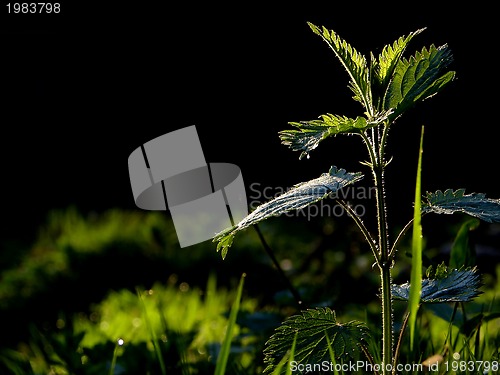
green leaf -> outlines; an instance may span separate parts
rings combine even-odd
[[[365,324],[357,321],[351,321],[345,324],[337,323],[335,312],[327,307],[308,309],[286,319],[275,331],[266,344],[264,351],[264,362],[267,366],[264,371],[264,375],[271,373],[282,357],[286,356],[295,339],[294,362],[305,366],[319,364],[330,359],[330,348],[337,359],[346,359],[357,360],[361,352],[360,348],[369,336],[369,331]]]
[[[328,173],[324,173],[319,177],[308,182],[298,184],[289,190],[268,202],[257,207],[254,211],[244,218],[236,226],[226,229],[215,236],[212,241],[217,242],[217,251],[221,251],[222,257],[225,258],[228,250],[232,243],[236,233],[248,227],[268,218],[280,215],[291,210],[298,210],[325,198],[331,193],[335,193],[342,188],[348,185],[358,181],[362,178],[362,174],[358,172],[354,173],[349,173],[332,165]]]
[[[388,118],[391,112],[389,111],[382,114],[377,118],[371,121],[367,121],[364,117],[358,117],[353,119],[342,116],[327,114],[320,116],[320,119],[316,120],[296,122],[289,122],[289,124],[300,130],[285,130],[278,133],[283,145],[289,146],[294,151],[302,151],[299,159],[308,156],[309,152],[315,149],[321,141],[331,136],[344,133],[349,134],[355,134],[360,133],[369,128],[376,126]]]
[[[394,108],[394,113],[390,116],[394,119],[399,116],[409,108],[418,102],[426,99],[434,95],[442,89],[455,78],[455,71],[444,72],[453,60],[451,52],[446,45],[437,48],[433,45],[428,49],[424,48],[414,56],[409,59],[401,58],[394,71],[392,79],[385,94],[383,106],[386,109]]]
[[[449,273],[448,268],[444,262],[442,262],[436,266],[430,265],[427,269],[426,274],[427,278],[432,279],[440,279],[445,278],[447,277]]]
[[[473,218],[463,223],[456,236],[451,249],[449,266],[452,268],[456,268],[458,269],[471,267],[475,265],[475,251],[474,246],[470,244],[469,239],[469,232],[477,228],[480,224],[480,220],[476,218]]]
[[[476,268],[464,270],[452,269],[446,277],[442,277],[438,279],[422,279],[421,302],[426,303],[459,302],[468,302],[482,293],[479,289],[481,285],[480,276],[477,272]],[[391,291],[393,298],[400,300],[408,301],[409,297],[410,286],[409,282],[401,285],[392,285]]]
[[[350,77],[350,87],[354,94],[354,99],[362,104],[369,114],[375,113],[372,103],[370,81],[366,58],[358,52],[344,40],[338,36],[335,32],[324,27],[318,27],[309,22],[308,24],[314,33],[320,36],[327,43],[346,70]]]
[[[378,85],[385,91],[393,75],[393,73],[407,46],[414,37],[426,29],[422,28],[411,33],[407,36],[403,36],[398,39],[391,45],[389,44],[385,46],[375,62],[374,61],[373,67],[374,79],[376,79]]]
[[[458,189],[455,191],[448,189],[444,192],[439,190],[434,193],[427,193],[427,201],[421,210],[425,213],[431,212],[439,214],[452,214],[456,212],[461,212],[490,223],[496,222],[500,222],[500,199],[494,199],[486,198],[485,194],[475,193],[465,195],[465,189]]]

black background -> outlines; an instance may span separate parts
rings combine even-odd
[[[333,164],[353,171],[368,171],[357,162],[367,157],[359,138],[341,136],[324,141],[308,160],[298,160],[299,154],[280,144],[277,132],[289,128],[288,121],[311,120],[326,112],[352,117],[363,114],[360,104],[351,99],[347,75],[326,44],[307,27],[307,21],[333,29],[362,54],[378,53],[383,46],[422,27],[428,28],[409,45],[407,56],[423,46],[448,44],[455,57],[456,80],[440,94],[418,105],[395,124],[389,139],[388,156],[395,157],[387,173],[390,207],[397,215],[411,216],[416,163],[421,125],[425,125],[423,190],[466,187],[467,192],[482,192],[493,198],[500,197],[498,178],[498,110],[497,12],[477,5],[451,6],[421,3],[398,10],[387,6],[314,1],[296,5],[195,4],[113,3],[62,2],[60,14],[8,14],[4,4],[1,10],[1,139],[2,239],[31,239],[49,210],[75,205],[84,211],[101,211],[115,207],[136,209],[130,187],[127,158],[133,150],[148,140],[185,126],[196,125],[207,162],[231,162],[240,166],[246,186],[256,182],[263,186],[284,187],[319,176]]]

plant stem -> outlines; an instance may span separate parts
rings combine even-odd
[[[360,134],[366,144],[370,159],[370,163],[366,164],[370,166],[376,190],[376,200],[378,235],[378,253],[374,254],[380,272],[381,282],[381,297],[383,340],[382,348],[383,364],[382,374],[386,375],[390,373],[390,369],[393,361],[393,340],[392,299],[391,290],[392,278],[391,273],[393,252],[390,247],[389,241],[384,180],[384,171],[387,164],[384,157],[386,140],[390,123],[386,122],[381,133],[381,128],[371,128],[371,139],[364,133]]]
[[[392,302],[390,287],[392,281],[390,271],[390,267],[382,266],[381,270],[382,292],[382,313],[383,335],[383,363],[384,367],[383,374],[388,373],[388,370],[392,364],[392,343],[393,339]]]
[[[381,281],[381,295],[383,339],[383,346],[382,350],[383,358],[383,375],[388,374],[393,358],[393,332],[392,305],[391,286],[392,282],[391,271],[392,262],[389,258],[389,252],[390,248],[389,243],[384,180],[385,161],[384,158],[384,144],[386,140],[388,125],[387,123],[381,138],[379,132],[379,149],[377,155],[377,160],[372,160],[373,167],[372,169],[376,190],[377,219],[378,229],[379,251],[379,266]]]

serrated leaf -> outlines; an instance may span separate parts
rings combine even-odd
[[[354,94],[354,99],[362,104],[369,114],[375,113],[372,103],[369,73],[366,58],[344,40],[337,35],[333,30],[329,30],[325,27],[319,27],[309,22],[308,24],[314,33],[318,35],[327,43],[348,73],[350,77],[350,87]]]
[[[337,322],[335,312],[329,308],[323,306],[322,308],[308,309],[286,319],[276,330],[267,342],[264,351],[264,361],[267,366],[264,371],[264,375],[271,373],[282,357],[286,355],[295,341],[294,362],[306,366],[320,363],[330,360],[329,347],[337,359],[348,359],[357,360],[361,351],[360,347],[369,336],[369,331],[365,324],[357,321],[353,321],[343,324]]]
[[[349,173],[332,165],[328,173],[324,173],[319,177],[310,181],[298,184],[289,190],[266,203],[259,206],[251,213],[240,221],[238,224],[231,228],[226,229],[218,234],[213,239],[214,242],[218,242],[217,251],[221,251],[222,257],[225,258],[228,250],[232,243],[236,233],[270,217],[278,216],[286,212],[293,210],[298,210],[325,198],[331,193],[334,193],[346,186],[358,181],[362,178],[362,174],[358,172],[354,173]]]
[[[399,116],[411,106],[434,95],[455,78],[455,71],[445,71],[453,60],[451,52],[446,45],[437,48],[433,45],[428,49],[424,48],[409,59],[401,58],[394,71],[392,79],[385,94],[383,106],[385,109],[394,108],[393,119]]]
[[[439,190],[434,193],[427,193],[427,202],[422,206],[422,211],[426,213],[431,212],[441,214],[452,214],[456,212],[461,212],[490,223],[496,222],[500,222],[500,199],[496,199],[486,198],[485,194],[475,193],[465,195],[465,189],[458,189],[455,191],[448,189],[443,192]]]
[[[302,151],[299,159],[301,159],[318,146],[321,141],[331,136],[339,134],[353,134],[360,133],[369,128],[376,126],[385,120],[390,115],[391,110],[380,115],[375,119],[369,121],[363,117],[357,117],[353,119],[347,117],[330,114],[321,115],[319,119],[310,121],[292,122],[288,123],[299,130],[286,130],[279,132],[279,136],[283,144],[290,147],[293,151]]]
[[[378,85],[385,90],[393,75],[395,69],[406,48],[415,35],[416,36],[426,29],[422,28],[411,33],[407,36],[403,36],[396,40],[393,44],[389,44],[384,47],[373,67],[374,77],[376,80]]]
[[[480,276],[475,268],[464,270],[451,270],[447,276],[437,279],[422,279],[421,302],[426,303],[459,302],[468,302],[482,293],[479,289],[481,285]],[[392,285],[391,292],[394,299],[403,300],[408,301],[410,288],[410,283],[406,283],[401,285]]]

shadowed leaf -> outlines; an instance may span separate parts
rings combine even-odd
[[[422,279],[421,302],[428,303],[455,302],[468,302],[482,293],[479,289],[481,285],[480,276],[477,272],[476,268],[465,270],[458,270],[456,269],[449,271],[448,276],[437,279]],[[409,282],[401,285],[392,285],[391,291],[393,298],[407,301],[409,296],[410,286]]]
[[[484,194],[476,193],[465,195],[465,189],[459,189],[455,191],[449,189],[444,192],[438,190],[436,193],[427,193],[427,203],[421,208],[424,213],[431,212],[441,214],[452,214],[456,212],[461,212],[490,223],[496,222],[500,222],[500,199],[494,199],[486,198]]]
[[[361,351],[360,347],[369,335],[368,329],[362,322],[354,321],[343,324],[337,323],[335,312],[328,308],[309,309],[288,318],[277,329],[267,342],[264,351],[264,362],[268,365],[263,373],[270,374],[283,356],[287,355],[295,340],[294,361],[304,366],[322,363],[324,361],[330,361],[330,349],[332,350],[336,359],[346,359],[357,360]]]

